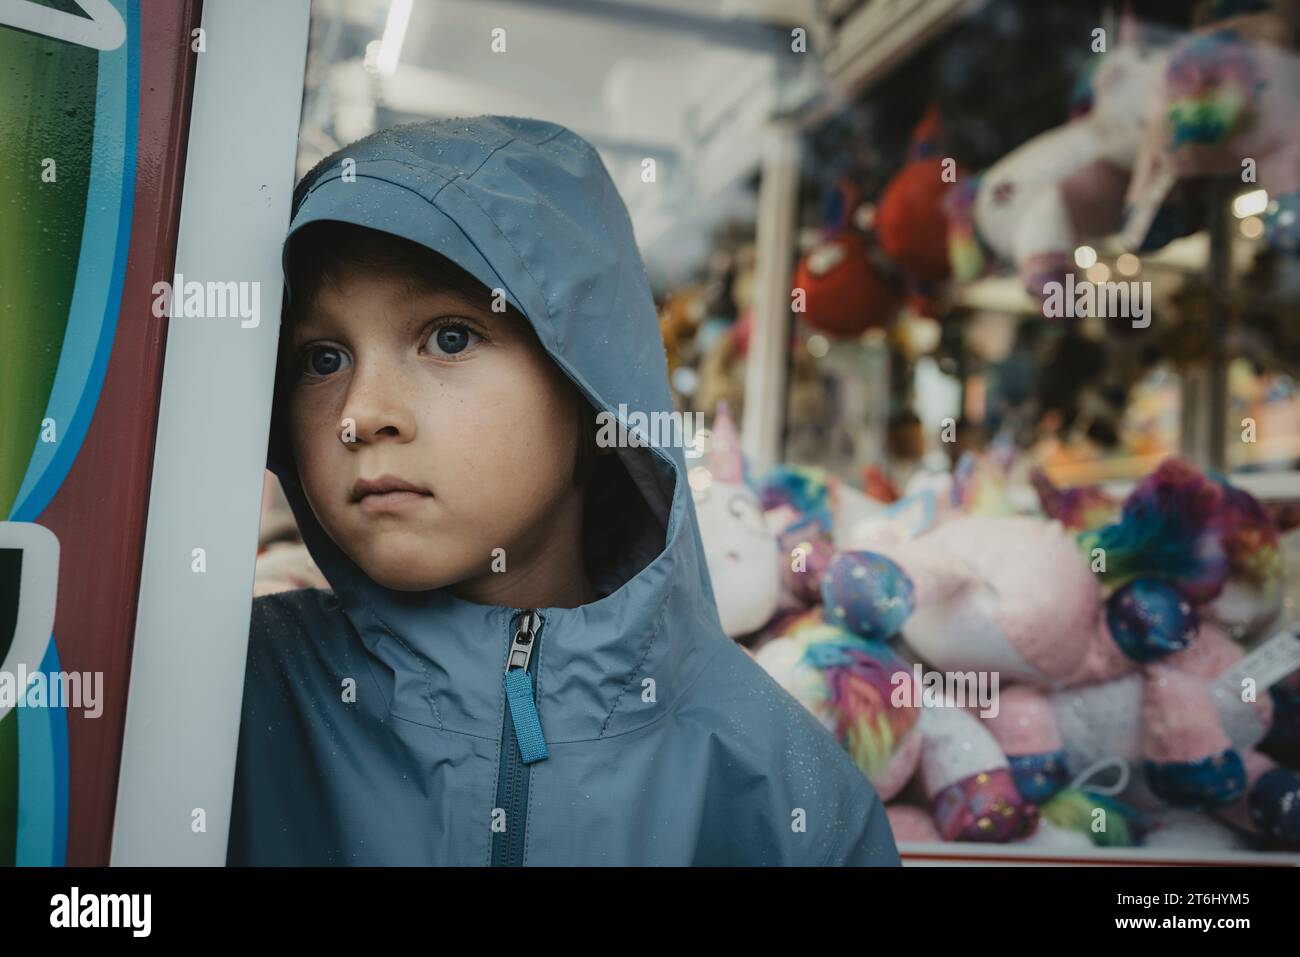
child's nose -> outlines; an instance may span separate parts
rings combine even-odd
[[[409,442],[415,436],[415,418],[405,397],[409,392],[397,375],[376,373],[363,378],[354,375],[344,406],[339,431],[340,439],[346,444],[353,442],[369,443],[383,436]]]

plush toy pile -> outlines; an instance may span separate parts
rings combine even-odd
[[[744,493],[767,517],[762,542],[747,509],[727,507],[734,529],[703,515],[702,530],[711,571],[743,548],[778,561],[779,587],[767,594],[772,579],[713,575],[721,607],[744,604],[747,614],[723,613],[732,635],[836,736],[885,799],[899,841],[1022,842],[1049,849],[1146,846],[1195,851],[1300,849],[1300,777],[1295,770],[1297,640],[1280,631],[1282,555],[1275,518],[1253,496],[1173,460],[1167,461],[1119,503],[1096,490],[1060,490],[1036,475],[1042,507],[1035,515],[1013,515],[988,478],[999,470],[965,460],[953,479],[886,506],[814,469],[781,468]],[[726,475],[729,501],[746,481],[734,462]]]

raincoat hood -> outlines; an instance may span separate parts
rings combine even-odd
[[[672,411],[666,362],[649,283],[625,206],[594,147],[562,126],[537,120],[486,116],[418,123],[375,133],[323,161],[297,185],[284,252],[286,271],[293,235],[313,221],[340,221],[391,233],[439,252],[505,298],[528,319],[544,348],[596,409],[613,416]],[[583,739],[624,731],[654,717],[649,711],[618,707],[625,694],[640,694],[634,675],[652,673],[665,693],[677,688],[708,640],[722,640],[680,447],[619,448],[618,453],[658,524],[625,546],[604,598],[579,609],[541,609],[547,640],[537,682],[562,708],[538,704],[547,740]],[[418,593],[389,590],[375,583],[329,538],[307,503],[292,462],[278,460],[273,445],[270,466],[282,483],[308,548],[368,647],[391,664],[406,653],[394,640],[410,645],[419,656],[438,662],[431,691],[445,726],[487,734],[499,719],[497,690],[504,648],[482,640],[483,633],[501,634],[501,617],[519,612],[460,601],[447,590]],[[692,618],[692,627],[663,628],[668,608]]]

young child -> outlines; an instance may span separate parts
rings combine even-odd
[[[510,116],[419,123],[371,135],[321,162],[297,187],[285,253],[287,292],[269,455],[309,549],[333,590],[303,589],[257,598],[253,607],[228,858],[230,864],[623,865],[898,864],[895,842],[875,790],[833,738],[721,631],[679,447],[608,441],[597,415],[671,410],[666,365],[648,283],[627,212],[594,148],[560,125]]]

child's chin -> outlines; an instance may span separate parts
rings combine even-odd
[[[402,565],[387,562],[381,567],[366,567],[362,569],[374,581],[383,587],[391,590],[412,592],[425,591],[441,588],[458,580],[460,576],[450,570],[417,565],[413,563]]]
[[[377,583],[392,591],[411,592],[418,592],[429,591],[444,587],[451,582],[440,579],[433,579],[413,580],[409,579],[387,580],[382,581],[375,579]]]

